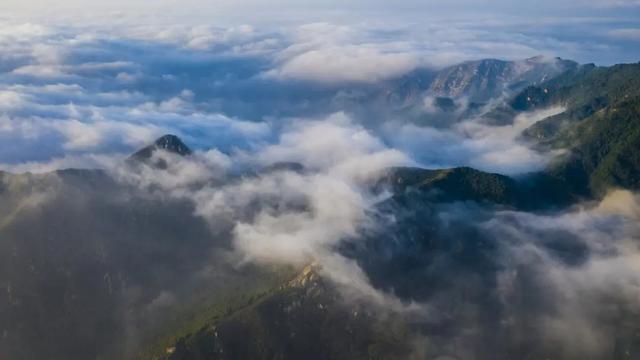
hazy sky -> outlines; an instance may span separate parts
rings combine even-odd
[[[541,16],[593,16],[614,18],[620,21],[638,19],[640,4],[639,0],[549,0],[527,1],[497,0],[453,0],[445,1],[421,0],[385,1],[381,0],[311,1],[280,0],[274,1],[256,0],[116,0],[2,0],[0,8],[4,13],[15,12],[31,15],[42,14],[61,16],[67,14],[77,16],[81,14],[98,13],[104,16],[106,11],[140,15],[140,14],[190,18],[196,21],[208,20],[223,21],[240,20],[253,23],[279,21],[339,21],[375,19],[393,22],[407,19],[416,21],[445,16],[456,16],[467,17],[493,15],[497,17],[506,15],[521,16],[535,20]]]

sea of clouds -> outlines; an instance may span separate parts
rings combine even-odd
[[[165,133],[175,133],[196,149],[218,149],[226,153],[274,141],[292,119],[311,120],[344,112],[356,122],[369,128],[378,127],[374,136],[414,156],[427,166],[475,165],[483,169],[510,172],[509,166],[521,161],[518,172],[541,167],[545,160],[515,143],[516,134],[496,136],[497,132],[477,124],[464,124],[444,130],[409,124],[399,115],[369,109],[377,96],[395,90],[395,79],[411,76],[418,69],[434,70],[463,60],[490,57],[519,59],[541,53],[554,54],[567,43],[542,42],[533,35],[505,42],[501,32],[483,34],[464,24],[452,27],[441,24],[426,24],[427,28],[313,23],[274,29],[270,27],[259,29],[246,25],[225,28],[212,26],[106,25],[65,26],[5,20],[0,21],[0,141],[4,144],[0,156],[0,170],[39,172],[68,167],[100,167],[133,151]],[[424,117],[435,116],[425,100]],[[510,131],[506,126],[500,132]]]
[[[315,23],[276,28],[197,26],[126,25],[68,26],[1,20],[0,25],[0,170],[15,172],[46,172],[67,168],[102,168],[118,181],[162,197],[188,201],[194,205],[194,214],[214,227],[226,224],[232,229],[232,244],[240,263],[301,265],[319,262],[323,273],[351,295],[399,313],[409,313],[429,323],[433,314],[443,314],[447,296],[458,299],[456,286],[433,297],[400,289],[369,272],[361,259],[338,250],[346,242],[362,243],[372,234],[395,243],[401,256],[411,245],[385,231],[403,223],[379,208],[391,195],[370,191],[370,186],[390,166],[448,167],[467,166],[514,176],[543,169],[555,154],[536,151],[518,137],[527,126],[564,109],[554,108],[519,115],[512,124],[494,126],[469,118],[443,127],[405,120],[392,112],[381,119],[353,111],[340,100],[381,87],[418,69],[436,69],[465,60],[492,57],[519,59],[541,53],[581,58],[638,40],[634,26],[612,29],[597,39],[621,38],[623,43],[586,42],[581,38],[558,38],[532,29],[541,25],[462,21],[401,27]],[[487,287],[499,318],[523,332],[526,326],[545,343],[559,343],[566,356],[607,354],[614,345],[608,331],[621,313],[636,313],[640,281],[638,241],[638,195],[616,190],[603,199],[550,213],[526,213],[508,209],[484,209],[466,203],[435,207],[427,220],[440,230],[431,235],[446,242],[473,239],[491,244],[493,267],[489,278],[467,278],[465,271],[456,272],[455,256],[444,250],[440,261],[452,261],[452,279],[474,288]],[[123,162],[128,155],[166,133],[176,134],[197,151],[186,158],[161,153],[168,167],[160,169],[142,165],[134,171]],[[472,354],[486,325],[467,312],[440,321],[455,321],[460,331],[446,341],[460,341]],[[302,170],[268,171],[270,166],[281,163],[300,163]],[[578,250],[578,259],[564,257],[564,247]],[[465,309],[479,299],[472,295],[459,301]],[[437,111],[424,98],[424,116]],[[359,107],[366,107],[370,98],[355,96]],[[560,22],[548,18],[545,26],[557,29]],[[426,264],[423,279],[430,279],[431,264]],[[590,24],[602,24],[602,19],[581,19]],[[537,315],[534,323],[523,312]],[[455,232],[465,227],[474,232]],[[524,31],[512,34],[517,25]]]

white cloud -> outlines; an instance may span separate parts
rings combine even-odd
[[[0,109],[5,110],[11,109],[22,106],[26,103],[25,95],[15,91],[0,91]]]
[[[523,285],[518,278],[518,269],[534,272],[538,283],[542,285],[540,299],[546,305],[541,309],[529,311],[538,311],[535,322],[526,324],[539,329],[543,342],[561,344],[564,354],[573,357],[607,357],[616,338],[609,333],[608,326],[619,324],[619,313],[635,314],[640,310],[637,300],[640,295],[640,252],[638,246],[640,231],[638,221],[640,202],[638,196],[629,192],[615,191],[606,196],[601,202],[583,204],[573,209],[549,215],[518,212],[499,212],[483,225],[482,229],[499,238],[504,250],[501,261],[506,265],[504,272],[498,277],[501,284],[497,289],[502,297],[508,314],[514,296],[518,296],[517,287]],[[550,249],[548,244],[557,238],[559,243],[571,238],[574,243],[585,247],[588,254],[584,256],[584,261],[576,265],[567,265],[558,255],[557,249]],[[580,259],[579,251],[574,250],[570,255]],[[615,311],[607,307],[602,304],[614,304]],[[580,340],[576,343],[576,334]]]
[[[51,35],[55,32],[51,29],[41,25],[27,22],[25,23],[13,23],[2,21],[0,24],[0,41],[12,40],[13,41],[27,41]]]
[[[192,156],[186,158],[166,152],[154,152],[152,162],[162,161],[166,166],[161,169],[143,164],[133,169],[128,164],[120,163],[113,164],[108,169],[116,178],[123,182],[135,185],[143,189],[161,189],[162,193],[167,193],[177,197],[187,196],[191,193],[190,186],[205,184],[209,181],[221,179],[226,175],[232,164],[228,156],[214,149],[204,152],[197,152]]]
[[[405,53],[386,53],[372,47],[361,46],[335,46],[309,51],[294,57],[277,68],[266,73],[266,76],[282,79],[290,79],[307,80],[330,83],[351,82],[357,82],[372,83],[401,75],[414,69],[419,63],[413,54]]]
[[[401,75],[415,68],[419,63],[417,53],[400,41],[371,41],[366,31],[360,28],[326,23],[313,23],[297,27],[290,35],[290,45],[275,57],[276,65],[274,69],[265,72],[264,76],[284,80],[291,79],[313,81],[323,83],[335,83],[354,82],[371,83]]]
[[[624,28],[622,29],[617,29],[609,31],[609,35],[613,37],[628,40],[640,41],[640,28]]]
[[[98,149],[107,141],[121,141],[127,145],[139,147],[151,142],[155,138],[162,134],[162,129],[150,124],[144,125],[137,125],[124,122],[106,121],[102,121],[87,123],[72,119],[70,120],[53,122],[52,126],[67,138],[63,148],[70,150],[85,150]]]
[[[64,77],[68,75],[63,70],[63,68],[57,65],[26,65],[12,71],[13,74],[20,75],[25,75],[37,77],[50,78],[60,78]]]
[[[408,163],[407,157],[394,150],[389,149],[377,138],[361,126],[354,123],[349,117],[342,113],[337,113],[326,118],[313,121],[295,121],[287,126],[280,137],[280,141],[276,144],[268,146],[256,154],[256,160],[264,165],[279,162],[299,162],[313,169],[320,170],[336,170],[353,171],[352,166],[342,169],[341,165],[346,162],[363,163],[369,166],[374,165],[368,161],[372,154],[380,155],[382,154],[389,155],[389,159],[394,159],[398,163]],[[378,167],[377,171],[383,169]]]
[[[422,165],[431,168],[469,166],[483,170],[501,173],[510,175],[541,170],[556,153],[544,154],[533,149],[519,139],[522,131],[536,122],[548,117],[563,112],[564,108],[552,108],[545,110],[521,114],[516,117],[513,124],[501,126],[492,126],[483,124],[476,119],[467,120],[456,125],[449,129],[439,129],[427,126],[419,126],[412,124],[398,124],[391,122],[384,125],[385,136],[395,147],[413,155]]]
[[[122,154],[103,155],[93,154],[85,154],[81,155],[69,155],[53,158],[46,161],[29,161],[16,164],[6,164],[0,163],[0,170],[15,173],[49,173],[57,170],[66,169],[99,169],[112,168],[123,161],[126,155]]]
[[[192,50],[207,52],[217,47],[230,47],[234,49],[234,53],[241,54],[259,54],[265,51],[272,50],[275,39],[265,39],[263,33],[255,30],[252,26],[247,24],[225,28],[208,25],[201,25],[191,26],[174,24],[170,26],[133,26],[127,33],[122,35],[130,38],[147,41],[156,41],[174,45]]]
[[[67,121],[56,123],[56,127],[65,135],[68,140],[64,145],[64,147],[70,150],[79,149],[94,148],[102,145],[103,137],[103,132],[96,126],[89,125],[76,120]]]

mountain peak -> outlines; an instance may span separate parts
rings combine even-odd
[[[192,152],[182,141],[178,136],[172,134],[168,134],[159,138],[154,142],[154,146],[158,149],[160,149],[183,156],[190,155]]]
[[[146,161],[151,158],[156,150],[161,150],[181,156],[189,156],[193,151],[187,146],[183,142],[178,136],[172,134],[168,134],[160,137],[152,144],[143,148],[135,153],[130,158],[131,160]]]

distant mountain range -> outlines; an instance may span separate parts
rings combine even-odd
[[[365,113],[372,107],[378,112],[386,114],[390,111],[400,111],[404,118],[420,121],[424,120],[431,124],[447,123],[476,115],[489,103],[510,99],[528,86],[540,84],[564,73],[578,69],[580,65],[573,61],[543,56],[538,56],[527,59],[514,61],[491,59],[470,61],[436,70],[424,68],[420,68],[398,78],[389,80],[371,88],[360,89],[361,95],[351,100],[357,103],[350,105]],[[376,114],[367,114],[372,118]]]

